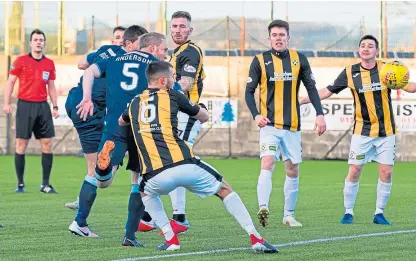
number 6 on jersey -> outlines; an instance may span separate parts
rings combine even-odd
[[[141,103],[140,110],[140,121],[144,123],[150,123],[155,120],[156,116],[156,107],[154,104],[148,103],[154,100],[154,96],[150,96],[147,100],[143,100]]]

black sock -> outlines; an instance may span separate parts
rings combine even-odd
[[[182,223],[185,222],[186,218],[185,220],[185,214],[173,214],[173,220],[178,221]]]
[[[45,185],[49,185],[49,181],[52,167],[53,159],[53,154],[51,153],[42,153],[42,163],[43,175],[43,179],[42,184]]]
[[[142,200],[140,193],[132,192],[130,195],[128,206],[128,216],[126,224],[126,231],[125,235],[128,239],[133,240],[135,239],[135,232],[137,231],[140,220],[143,215],[144,209],[145,208],[143,203]]]
[[[24,184],[24,177],[25,159],[25,154],[21,154],[15,153],[15,168],[18,181],[18,184]]]
[[[144,213],[142,219],[143,221],[148,222],[152,221],[152,218],[151,217],[147,211],[144,211]]]

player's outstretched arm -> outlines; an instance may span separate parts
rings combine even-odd
[[[320,98],[317,90],[315,81],[311,68],[307,59],[304,55],[299,54],[300,64],[301,64],[300,73],[300,79],[303,83],[306,89],[307,89],[309,101],[312,103],[316,111],[317,115],[323,115],[321,100]]]
[[[347,76],[346,69],[344,69],[333,83],[325,88],[319,89],[318,93],[320,100],[323,100],[328,98],[332,96],[334,93],[337,94],[348,87],[348,81]],[[300,105],[310,103],[310,97],[304,97],[299,100]]]
[[[323,88],[319,90],[318,93],[320,100],[323,100],[329,98],[333,93],[326,88]],[[300,105],[307,104],[311,102],[309,96],[305,97],[301,97],[299,101]]]

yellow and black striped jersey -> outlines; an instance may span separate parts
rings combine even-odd
[[[250,67],[246,88],[246,102],[254,118],[259,114],[267,118],[272,122],[268,124],[280,129],[295,131],[300,131],[300,110],[298,98],[299,88],[302,80],[307,90],[312,103],[318,115],[323,115],[322,107],[310,66],[306,57],[294,50],[289,49],[279,52],[272,49],[255,56]],[[260,113],[256,107],[254,96],[257,86],[260,86],[260,99],[259,103]]]
[[[205,77],[203,66],[203,57],[202,50],[196,45],[189,40],[174,50],[169,62],[170,62],[174,69],[175,74],[175,78],[178,82],[182,76],[186,76],[191,77],[195,79],[193,85],[190,90],[186,93],[187,97],[194,103],[198,103],[202,92],[203,86],[203,80]]]
[[[174,164],[177,165],[186,160],[195,158],[191,148],[182,140],[178,137],[178,122],[177,113],[181,111],[191,116],[196,116],[201,108],[189,101],[185,95],[178,91],[172,90],[149,89],[144,91],[141,95],[136,96],[131,102],[127,110],[122,116],[125,122],[130,122],[140,158],[141,163],[142,175],[158,172]]]
[[[392,135],[396,133],[396,128],[393,110],[391,100],[391,90],[381,84],[379,73],[383,64],[382,60],[377,60],[376,66],[371,69],[363,68],[360,63],[349,66],[344,69],[333,83],[326,88],[333,93],[338,93],[344,89],[350,88],[354,99],[355,116],[355,120],[353,133],[357,135],[376,137],[383,137]]]

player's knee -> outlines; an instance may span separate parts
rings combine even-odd
[[[288,160],[285,165],[286,171],[286,175],[289,177],[294,178],[298,177],[299,173],[299,165],[297,164],[293,164]]]
[[[216,196],[218,196],[222,200],[231,193],[233,192],[233,191],[229,184],[224,180],[221,183],[220,189],[219,190],[216,194]]]
[[[347,181],[352,182],[358,182],[359,178],[361,174],[362,169],[362,165],[350,165],[349,167],[349,171],[347,179]]]
[[[275,161],[274,156],[273,156],[267,155],[269,156],[263,156],[261,160],[261,168],[265,170],[269,170],[269,171],[273,172],[275,164]]]
[[[48,138],[46,139],[41,139],[40,141],[41,149],[43,153],[52,153],[52,139]]]
[[[381,181],[386,183],[390,183],[392,178],[392,166],[380,166],[380,171],[379,169],[380,175],[380,179]]]
[[[16,139],[16,153],[21,154],[25,154],[26,146],[27,148],[28,141],[24,139]]]
[[[106,181],[102,181],[104,182],[97,180],[97,187],[101,189],[107,188],[111,185],[112,181],[112,179]]]

